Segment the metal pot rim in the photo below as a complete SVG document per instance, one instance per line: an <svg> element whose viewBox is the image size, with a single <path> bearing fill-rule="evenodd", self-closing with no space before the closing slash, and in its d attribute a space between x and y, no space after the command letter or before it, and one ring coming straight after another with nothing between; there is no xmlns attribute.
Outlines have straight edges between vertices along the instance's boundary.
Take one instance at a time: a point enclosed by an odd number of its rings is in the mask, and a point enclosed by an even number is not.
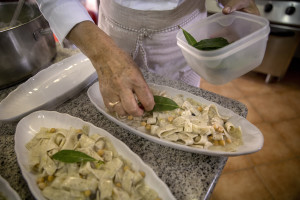
<svg viewBox="0 0 300 200"><path fill-rule="evenodd" d="M27 24L31 23L33 21L37 20L37 19L42 17L43 16L41 12L39 15L35 17L24 23L22 23L18 25L8 28L4 30L0 30L0 34L1 33L11 30L15 29ZM0 7L1 5L10 4L16 4L13 2L6 2L8 3L4 2L0 2Z"/></svg>

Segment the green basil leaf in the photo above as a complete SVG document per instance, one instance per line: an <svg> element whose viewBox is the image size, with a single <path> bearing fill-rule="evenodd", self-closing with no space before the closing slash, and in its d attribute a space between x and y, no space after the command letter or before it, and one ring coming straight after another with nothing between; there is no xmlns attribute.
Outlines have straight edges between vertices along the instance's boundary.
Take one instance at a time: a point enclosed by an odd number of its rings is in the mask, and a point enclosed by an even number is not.
<svg viewBox="0 0 300 200"><path fill-rule="evenodd" d="M181 108L176 104L176 102L171 99L170 99L166 97L158 96L154 96L155 105L152 111L151 112L155 111L159 112L160 111L168 111L173 110L177 108Z"/></svg>
<svg viewBox="0 0 300 200"><path fill-rule="evenodd" d="M229 44L229 43L225 38L219 37L217 38L205 39L198 42L194 45L192 45L196 48L200 50L213 50L221 48Z"/></svg>
<svg viewBox="0 0 300 200"><path fill-rule="evenodd" d="M196 39L189 33L185 30L179 26L178 27L183 30L183 33L188 43L189 44L193 46L197 43Z"/></svg>
<svg viewBox="0 0 300 200"><path fill-rule="evenodd" d="M53 159L63 162L68 163L74 163L86 161L95 161L97 160L93 158L86 154L79 151L71 150L61 150L53 155L52 158Z"/></svg>

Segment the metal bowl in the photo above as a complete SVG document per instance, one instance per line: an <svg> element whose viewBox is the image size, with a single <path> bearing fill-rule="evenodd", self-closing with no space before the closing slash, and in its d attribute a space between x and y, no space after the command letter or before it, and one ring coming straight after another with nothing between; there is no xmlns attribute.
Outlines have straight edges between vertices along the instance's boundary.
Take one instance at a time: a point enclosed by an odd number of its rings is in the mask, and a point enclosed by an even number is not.
<svg viewBox="0 0 300 200"><path fill-rule="evenodd" d="M43 16L36 4L31 4L25 3L23 6L18 19L18 23L12 27L8 27L18 2L12 2L10 3L0 3L0 89L7 87L25 80L47 66L49 66L56 55L56 44L48 23Z"/></svg>

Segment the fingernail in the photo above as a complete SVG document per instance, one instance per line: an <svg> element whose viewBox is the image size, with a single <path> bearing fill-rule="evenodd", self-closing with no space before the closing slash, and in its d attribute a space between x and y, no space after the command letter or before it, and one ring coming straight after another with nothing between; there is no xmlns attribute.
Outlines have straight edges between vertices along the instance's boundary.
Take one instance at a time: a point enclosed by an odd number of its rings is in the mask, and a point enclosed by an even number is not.
<svg viewBox="0 0 300 200"><path fill-rule="evenodd" d="M226 7L225 9L224 7L224 10L226 13L230 13L231 12L231 8L230 7Z"/></svg>

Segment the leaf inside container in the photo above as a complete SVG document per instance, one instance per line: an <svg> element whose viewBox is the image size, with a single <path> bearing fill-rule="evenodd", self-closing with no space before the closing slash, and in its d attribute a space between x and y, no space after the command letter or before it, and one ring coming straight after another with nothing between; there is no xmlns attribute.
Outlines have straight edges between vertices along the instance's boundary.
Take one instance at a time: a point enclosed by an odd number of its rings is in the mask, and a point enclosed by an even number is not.
<svg viewBox="0 0 300 200"><path fill-rule="evenodd" d="M157 111L155 112L164 111L168 111L173 110L179 108L180 108L177 104L176 102L169 98L161 96L154 96L155 105L152 111L150 112Z"/></svg>
<svg viewBox="0 0 300 200"><path fill-rule="evenodd" d="M188 43L189 44L193 46L196 45L197 41L196 40L192 35L182 28L183 27L177 26L181 29L182 29L184 35Z"/></svg>
<svg viewBox="0 0 300 200"><path fill-rule="evenodd" d="M61 150L53 155L52 158L53 159L63 162L68 163L74 163L88 161L95 161L97 160L84 153L79 151L71 150Z"/></svg>
<svg viewBox="0 0 300 200"><path fill-rule="evenodd" d="M228 45L229 43L226 39L222 37L218 37L218 38L205 39L198 42L194 45L192 45L196 48L200 50L213 50L221 48Z"/></svg>

